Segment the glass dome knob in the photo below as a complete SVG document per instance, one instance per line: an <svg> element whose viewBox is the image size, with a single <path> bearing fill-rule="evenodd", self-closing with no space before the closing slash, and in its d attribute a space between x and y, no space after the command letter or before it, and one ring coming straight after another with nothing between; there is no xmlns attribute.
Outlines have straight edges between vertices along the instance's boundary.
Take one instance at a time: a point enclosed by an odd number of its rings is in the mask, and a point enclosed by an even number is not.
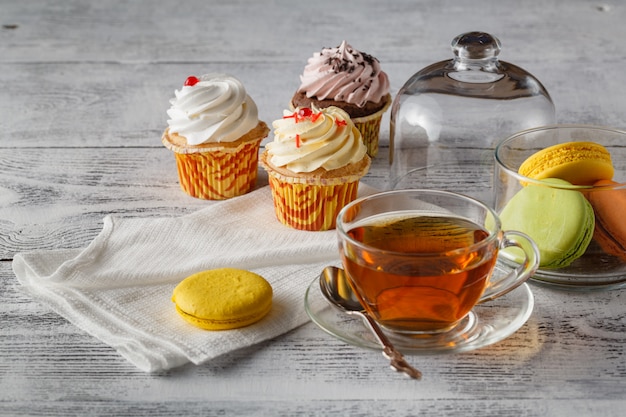
<svg viewBox="0 0 626 417"><path fill-rule="evenodd" d="M453 39L451 46L455 56L461 59L468 59L472 60L494 58L500 53L501 46L499 40L491 35L483 32L471 32L462 34Z"/></svg>

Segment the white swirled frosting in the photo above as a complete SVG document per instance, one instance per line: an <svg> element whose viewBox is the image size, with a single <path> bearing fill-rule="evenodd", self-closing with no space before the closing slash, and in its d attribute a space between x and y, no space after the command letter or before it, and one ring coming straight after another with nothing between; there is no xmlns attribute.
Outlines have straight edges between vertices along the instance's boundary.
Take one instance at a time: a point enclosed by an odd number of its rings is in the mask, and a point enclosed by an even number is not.
<svg viewBox="0 0 626 417"><path fill-rule="evenodd" d="M195 77L189 77L181 89L175 91L175 97L170 100L171 107L167 112L170 119L167 121L170 133L175 133L186 138L188 144L197 145L207 142L233 142L254 128L258 123L258 111L255 103L247 94L243 84L236 78L227 74L213 73Z"/></svg>
<svg viewBox="0 0 626 417"><path fill-rule="evenodd" d="M324 109L310 108L297 108L294 112L285 110L283 118L273 122L274 140L265 146L270 156L270 163L278 167L285 167L295 173L311 172L321 167L327 171L340 168L361 161L366 153L366 148L362 141L360 133L346 112L336 107L332 106Z"/></svg>

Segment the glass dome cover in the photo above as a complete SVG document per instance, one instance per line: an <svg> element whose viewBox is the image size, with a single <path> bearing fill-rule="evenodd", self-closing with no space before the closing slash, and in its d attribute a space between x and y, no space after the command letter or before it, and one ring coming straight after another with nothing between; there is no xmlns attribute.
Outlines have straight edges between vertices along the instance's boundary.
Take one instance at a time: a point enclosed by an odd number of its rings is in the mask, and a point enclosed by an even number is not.
<svg viewBox="0 0 626 417"><path fill-rule="evenodd" d="M399 91L394 100L391 111L390 142L391 188L404 188L411 187L410 177L414 171L451 160L444 154L460 148L469 147L490 150L501 140L524 129L555 123L555 107L546 89L535 77L523 69L510 63L498 60L501 44L497 38L485 32L469 32L457 36L451 43L454 58L429 65L412 76Z"/></svg>

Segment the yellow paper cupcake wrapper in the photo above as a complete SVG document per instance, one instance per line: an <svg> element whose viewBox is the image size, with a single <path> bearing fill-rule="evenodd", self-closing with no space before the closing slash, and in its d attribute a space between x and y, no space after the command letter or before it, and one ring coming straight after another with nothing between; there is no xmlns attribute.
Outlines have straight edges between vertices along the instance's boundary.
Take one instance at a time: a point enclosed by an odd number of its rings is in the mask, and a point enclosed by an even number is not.
<svg viewBox="0 0 626 417"><path fill-rule="evenodd" d="M345 183L338 183L334 185L317 185L304 183L282 182L280 176L275 176L269 173L269 182L272 194L277 219L282 223L296 229L310 231L323 231L335 228L337 215L342 208L357 197L359 180Z"/></svg>
<svg viewBox="0 0 626 417"><path fill-rule="evenodd" d="M232 148L224 151L216 150L206 152L187 154L175 153L181 188L189 195L197 198L213 200L222 200L242 195L250 191L256 184L258 163L258 154L261 138L257 141L248 142L234 153Z"/></svg>
<svg viewBox="0 0 626 417"><path fill-rule="evenodd" d="M392 100L390 94L386 98L386 103L384 107L377 112L367 116L355 118L352 118L352 120L362 136L362 140L367 149L367 154L372 158L378 155L380 127L383 114L385 113L391 104Z"/></svg>

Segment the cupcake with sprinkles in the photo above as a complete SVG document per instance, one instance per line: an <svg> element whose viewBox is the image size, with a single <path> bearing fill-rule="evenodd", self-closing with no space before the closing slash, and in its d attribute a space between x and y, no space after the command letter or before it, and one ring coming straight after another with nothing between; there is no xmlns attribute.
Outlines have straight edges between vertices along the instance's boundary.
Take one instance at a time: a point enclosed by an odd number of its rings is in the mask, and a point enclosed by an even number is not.
<svg viewBox="0 0 626 417"><path fill-rule="evenodd" d="M301 85L291 99L291 108L316 106L318 108L324 108L332 106L338 107L348 113L355 125L361 133L363 141L367 148L368 154L372 157L377 155L381 120L384 113L389 107L392 101L389 92L390 86L387 74L381 70L380 62L373 56L355 49L344 40L338 47L330 48L323 48L309 59L300 77Z"/></svg>
<svg viewBox="0 0 626 417"><path fill-rule="evenodd" d="M320 109L313 107L298 107L294 111L285 110L282 118L273 122L274 137L272 142L267 143L260 159L261 166L267 171L277 219L282 223L299 230L318 231L333 229L338 212L347 204L356 198L360 179L367 173L371 162L361 138L361 134L345 111L335 106Z"/></svg>
<svg viewBox="0 0 626 417"><path fill-rule="evenodd" d="M200 76L189 76L181 89L175 91L175 97L170 100L168 127L162 136L162 143L175 154L181 188L188 194L197 198L213 200L222 200L245 194L254 188L257 178L258 158L261 141L268 135L269 129L265 123L259 120L257 107L239 80L228 74L215 73Z"/></svg>

